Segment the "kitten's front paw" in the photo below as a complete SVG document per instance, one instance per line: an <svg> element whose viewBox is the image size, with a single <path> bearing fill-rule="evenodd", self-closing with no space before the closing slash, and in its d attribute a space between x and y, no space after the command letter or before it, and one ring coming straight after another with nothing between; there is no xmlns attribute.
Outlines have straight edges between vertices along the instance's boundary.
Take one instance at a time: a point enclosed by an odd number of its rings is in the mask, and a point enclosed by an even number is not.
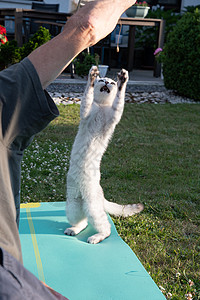
<svg viewBox="0 0 200 300"><path fill-rule="evenodd" d="M97 67L98 66L92 66L89 72L89 76L91 84L92 85L93 85L96 78L99 77L99 71Z"/></svg>
<svg viewBox="0 0 200 300"><path fill-rule="evenodd" d="M120 91L125 82L127 82L129 78L128 73L129 72L124 69L122 69L118 74L118 87Z"/></svg>

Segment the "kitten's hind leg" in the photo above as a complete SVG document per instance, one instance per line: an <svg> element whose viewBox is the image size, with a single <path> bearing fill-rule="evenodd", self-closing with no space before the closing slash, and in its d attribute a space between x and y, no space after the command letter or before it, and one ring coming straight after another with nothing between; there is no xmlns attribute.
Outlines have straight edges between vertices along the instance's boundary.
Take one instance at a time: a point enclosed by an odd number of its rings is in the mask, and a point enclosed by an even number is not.
<svg viewBox="0 0 200 300"><path fill-rule="evenodd" d="M73 226L69 228L65 228L67 229L63 232L67 235L74 236L78 234L87 227L88 224L87 219L85 219L81 221L74 226Z"/></svg>
<svg viewBox="0 0 200 300"><path fill-rule="evenodd" d="M87 215L88 221L94 228L97 232L96 234L89 237L87 241L87 242L92 244L96 244L102 241L109 236L110 236L111 230L111 226L108 220L107 214L104 210L104 196L101 187L96 187L90 186L87 192L87 197L88 198L84 197L85 202L83 206L84 208L85 214Z"/></svg>
<svg viewBox="0 0 200 300"><path fill-rule="evenodd" d="M89 217L88 219L89 221L97 231L99 233L97 233L93 235L88 238L87 242L91 244L96 244L102 241L111 235L111 226L108 220L106 213L104 211L100 213L99 213L98 217L94 216Z"/></svg>
<svg viewBox="0 0 200 300"><path fill-rule="evenodd" d="M87 219L84 213L82 205L82 200L81 195L80 195L76 186L72 186L72 183L71 185L68 189L67 194L68 192L68 196L66 204L66 215L69 222L72 226L72 227L66 229L64 233L67 235L76 235L80 232L87 227L88 223L87 224Z"/></svg>

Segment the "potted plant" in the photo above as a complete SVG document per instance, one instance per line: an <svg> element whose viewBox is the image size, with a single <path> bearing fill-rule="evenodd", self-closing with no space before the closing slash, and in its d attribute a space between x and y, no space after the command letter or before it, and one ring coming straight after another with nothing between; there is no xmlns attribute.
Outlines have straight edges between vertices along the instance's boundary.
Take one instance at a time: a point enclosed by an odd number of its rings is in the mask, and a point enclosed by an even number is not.
<svg viewBox="0 0 200 300"><path fill-rule="evenodd" d="M146 1L138 2L137 0L136 3L133 5L127 10L126 11L126 15L129 17L138 18L142 18L146 17L146 16L148 13L149 8L150 8L147 3Z"/></svg>

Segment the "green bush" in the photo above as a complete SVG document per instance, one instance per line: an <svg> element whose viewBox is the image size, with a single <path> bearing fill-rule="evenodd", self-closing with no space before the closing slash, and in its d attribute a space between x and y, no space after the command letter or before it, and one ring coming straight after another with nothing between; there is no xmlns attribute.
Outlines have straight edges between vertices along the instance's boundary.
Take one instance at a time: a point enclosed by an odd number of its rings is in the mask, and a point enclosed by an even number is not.
<svg viewBox="0 0 200 300"><path fill-rule="evenodd" d="M74 61L75 67L75 71L77 75L82 76L82 77L88 75L89 71L92 66L97 64L97 60L96 57L90 54L86 53L81 53L81 54L78 59L77 57Z"/></svg>
<svg viewBox="0 0 200 300"><path fill-rule="evenodd" d="M15 40L7 42L8 43L2 44L1 43L0 50L0 62L1 68L7 67L8 65L17 63L23 59L27 56L34 50L51 39L51 36L48 29L41 27L40 27L38 31L30 38L28 42L21 47L17 47L17 43Z"/></svg>
<svg viewBox="0 0 200 300"><path fill-rule="evenodd" d="M51 39L51 34L50 36L49 30L43 27L40 27L36 33L29 39L28 43L24 44L20 49L19 47L19 51L21 58L22 59L23 59L27 56L34 50L45 43Z"/></svg>
<svg viewBox="0 0 200 300"><path fill-rule="evenodd" d="M155 49L157 45L157 40L158 28L157 26L153 27L144 26L136 26L136 47L145 47L143 46L151 47ZM168 10L166 11L160 8L157 9L153 11L151 10L150 9L146 18L159 19L164 19L166 23L165 24L165 39L166 39L169 32L172 31L177 22L181 17L181 13L176 13L172 10Z"/></svg>
<svg viewBox="0 0 200 300"><path fill-rule="evenodd" d="M196 100L200 100L200 56L200 12L197 8L193 13L189 12L185 13L182 17L177 23L172 32L169 33L162 55L163 63L163 67L164 81L166 88L174 90L179 94Z"/></svg>
<svg viewBox="0 0 200 300"><path fill-rule="evenodd" d="M184 12L192 12L193 13L196 9L196 8L200 9L200 5L196 5L198 6L188 6L184 7Z"/></svg>
<svg viewBox="0 0 200 300"><path fill-rule="evenodd" d="M0 49L0 61L1 69L3 69L10 64L13 64L19 61L20 59L20 55L18 50L17 43L14 39L13 41L9 41L4 44L1 44Z"/></svg>

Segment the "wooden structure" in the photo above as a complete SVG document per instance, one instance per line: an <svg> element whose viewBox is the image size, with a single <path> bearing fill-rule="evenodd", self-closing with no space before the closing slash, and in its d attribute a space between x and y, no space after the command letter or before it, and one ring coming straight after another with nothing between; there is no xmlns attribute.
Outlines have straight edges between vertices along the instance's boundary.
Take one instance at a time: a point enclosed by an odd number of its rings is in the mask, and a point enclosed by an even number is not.
<svg viewBox="0 0 200 300"><path fill-rule="evenodd" d="M32 9L10 8L3 8L1 9L0 10L0 16L1 24L4 25L4 20L8 17L14 17L15 25L15 33L14 37L18 44L18 46L22 46L23 43L24 25L28 20L34 21L37 23L46 24L50 24L55 25L59 27L62 27L70 16L70 14L63 13L57 12L42 11Z"/></svg>
<svg viewBox="0 0 200 300"><path fill-rule="evenodd" d="M8 17L14 17L15 27L15 39L20 47L23 43L23 36L24 32L23 27L24 22L27 22L27 20L31 20L41 24L50 24L58 26L60 30L70 16L70 14L55 12L42 11L31 9L9 8L2 8L0 11L0 21L3 26L4 24L4 20ZM157 47L163 48L164 40L164 33L165 21L161 19L137 18L120 18L118 22L119 25L129 25L128 55L128 70L131 71L133 67L134 48L135 40L135 26L158 26ZM154 71L154 76L159 78L161 71L161 65L157 62L155 62Z"/></svg>
<svg viewBox="0 0 200 300"><path fill-rule="evenodd" d="M157 48L163 48L164 42L164 35L165 21L162 19L139 18L120 18L118 24L123 25L127 25L129 26L129 30L128 51L128 71L131 71L133 67L134 50L135 38L135 27L138 26L148 26L152 27L157 26L158 28L157 44ZM161 65L156 60L154 68L154 75L155 77L159 77L161 73ZM152 43L154 42L153 40Z"/></svg>

